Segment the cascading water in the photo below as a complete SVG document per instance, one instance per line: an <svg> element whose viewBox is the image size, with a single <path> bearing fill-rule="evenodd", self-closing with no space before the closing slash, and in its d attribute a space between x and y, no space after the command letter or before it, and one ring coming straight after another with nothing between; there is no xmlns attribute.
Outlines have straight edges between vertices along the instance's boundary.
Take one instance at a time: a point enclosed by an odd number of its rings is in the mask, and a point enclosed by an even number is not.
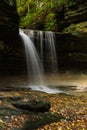
<svg viewBox="0 0 87 130"><path fill-rule="evenodd" d="M36 37L39 37L37 38L38 42L38 46L41 46L39 47L40 49L40 60L41 70L43 73L43 32L42 31L38 31L36 34ZM34 37L35 34L34 30L29 30L29 34L28 35L34 44L35 41L34 40L35 35Z"/></svg>
<svg viewBox="0 0 87 130"><path fill-rule="evenodd" d="M38 54L35 48L33 43L29 37L22 31L20 31L20 34L24 44L26 56L27 65L28 75L29 80L29 84L34 84L32 85L36 84L34 85L38 84L42 84L42 76L40 68L41 64L40 66L40 62Z"/></svg>
<svg viewBox="0 0 87 130"><path fill-rule="evenodd" d="M55 34L53 32L49 31L44 31L46 32L41 31L37 31L35 36L37 37L38 43L39 52L40 54L40 58L43 65L44 61L43 59L48 59L46 60L50 63L49 68L50 72L51 70L51 73L55 73L54 74L58 72L58 71L57 67L58 69L57 60L56 52L55 45ZM32 38L34 42L34 30L31 30L29 34L30 34L31 38L31 40Z"/></svg>
<svg viewBox="0 0 87 130"><path fill-rule="evenodd" d="M38 31L37 34L37 35L39 39L37 40L39 40L40 52L40 57L42 65L41 66L42 72L43 70L43 32L42 31Z"/></svg>
<svg viewBox="0 0 87 130"><path fill-rule="evenodd" d="M32 30L29 31L29 36L32 41L33 43L34 41L34 31Z"/></svg>
<svg viewBox="0 0 87 130"><path fill-rule="evenodd" d="M38 54L36 50L36 48L35 48L33 43L29 37L30 36L27 36L24 32L20 30L20 35L22 40L24 44L26 56L27 65L27 69L28 73L29 83L28 87L32 89L33 90L41 91L49 93L56 93L60 92L59 90L54 88L55 89L51 88L50 88L44 85L43 80L43 78L41 70L41 62L39 58Z"/></svg>
<svg viewBox="0 0 87 130"><path fill-rule="evenodd" d="M56 55L55 42L55 37L54 33L50 31L46 31L45 33L45 37L46 47L48 51L47 50L47 54L50 58L51 65L50 65L52 73L57 73L57 59Z"/></svg>

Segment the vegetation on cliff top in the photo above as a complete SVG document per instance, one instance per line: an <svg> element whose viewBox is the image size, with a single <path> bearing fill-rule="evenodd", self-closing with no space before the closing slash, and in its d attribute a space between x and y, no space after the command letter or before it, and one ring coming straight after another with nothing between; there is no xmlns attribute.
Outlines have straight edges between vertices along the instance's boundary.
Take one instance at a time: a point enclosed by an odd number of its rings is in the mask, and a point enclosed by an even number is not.
<svg viewBox="0 0 87 130"><path fill-rule="evenodd" d="M87 3L86 0L80 0L76 1L72 0L42 0L16 0L17 2L17 7L20 18L20 27L23 28L39 30L46 30L57 31L61 31L66 27L75 22L71 22L70 24L70 19L68 19L66 18L70 16L68 12L72 11L80 9L78 8L83 8L84 11L86 11L86 8L83 7L86 6ZM79 20L78 22L82 22L82 19L81 21ZM86 12L85 16L87 16L86 14L87 14ZM84 19L83 17L83 21L85 21Z"/></svg>

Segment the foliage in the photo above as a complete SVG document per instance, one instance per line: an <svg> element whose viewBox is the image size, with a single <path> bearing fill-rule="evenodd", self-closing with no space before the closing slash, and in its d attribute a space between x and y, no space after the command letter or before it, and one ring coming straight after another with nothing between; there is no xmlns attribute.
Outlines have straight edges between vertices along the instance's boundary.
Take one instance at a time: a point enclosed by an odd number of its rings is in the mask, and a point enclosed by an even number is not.
<svg viewBox="0 0 87 130"><path fill-rule="evenodd" d="M57 27L56 23L57 23L55 15L57 14L53 13L50 13L46 16L46 20L44 21L46 21L45 26L45 30L49 30L48 31L52 30L53 31L57 29Z"/></svg>
<svg viewBox="0 0 87 130"><path fill-rule="evenodd" d="M62 6L67 9L73 9L78 7L83 1L83 0L77 0L79 1L71 0L48 0L50 1L46 0L16 0L17 2L17 7L20 18L20 27L22 28L26 28L40 30L45 30L56 31L57 29L58 24L58 20L60 20L60 19L57 15L57 13L60 7ZM87 1L85 0L84 0L84 2ZM54 11L55 10L57 11Z"/></svg>
<svg viewBox="0 0 87 130"><path fill-rule="evenodd" d="M20 27L23 28L28 28L30 24L33 20L33 18L34 18L36 14L35 13L29 14L31 13L28 14L24 17L21 19Z"/></svg>
<svg viewBox="0 0 87 130"><path fill-rule="evenodd" d="M41 30L45 28L45 30L55 30L56 22L55 14L52 11L52 8L54 8L56 4L55 5L56 1L56 0L53 2L46 0L42 1L44 0L37 1L39 0L33 1L35 0L17 0L17 7L20 18L20 26L21 28L25 28L36 29ZM49 21L50 18L50 23ZM49 11L50 9L51 11Z"/></svg>

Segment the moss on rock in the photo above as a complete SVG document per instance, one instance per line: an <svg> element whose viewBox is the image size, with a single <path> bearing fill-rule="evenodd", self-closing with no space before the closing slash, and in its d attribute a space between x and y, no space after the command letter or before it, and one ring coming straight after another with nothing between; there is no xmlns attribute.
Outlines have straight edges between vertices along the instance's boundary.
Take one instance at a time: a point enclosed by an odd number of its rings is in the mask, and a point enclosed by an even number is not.
<svg viewBox="0 0 87 130"><path fill-rule="evenodd" d="M81 33L87 33L87 21L83 21L85 22L81 22L76 24L72 24L64 29L63 32L67 32L69 33L72 32L70 33L77 32L81 32L79 33L83 32Z"/></svg>

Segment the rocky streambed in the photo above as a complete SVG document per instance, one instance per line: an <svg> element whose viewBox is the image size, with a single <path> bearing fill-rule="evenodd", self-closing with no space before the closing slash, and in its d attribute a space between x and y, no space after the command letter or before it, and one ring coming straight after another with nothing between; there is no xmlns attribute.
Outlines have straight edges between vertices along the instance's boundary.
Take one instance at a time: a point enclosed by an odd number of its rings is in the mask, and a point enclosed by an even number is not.
<svg viewBox="0 0 87 130"><path fill-rule="evenodd" d="M66 130L70 129L77 130L87 130L87 94L86 92L82 94L76 96L63 94L64 93L56 94L48 94L43 92L33 91L23 88L18 88L6 89L2 87L2 89L0 89L0 130L58 130ZM28 109L31 106L32 109ZM26 108L25 106L28 106L26 110ZM23 104L25 105L23 108ZM45 109L45 110L43 109L44 107Z"/></svg>

